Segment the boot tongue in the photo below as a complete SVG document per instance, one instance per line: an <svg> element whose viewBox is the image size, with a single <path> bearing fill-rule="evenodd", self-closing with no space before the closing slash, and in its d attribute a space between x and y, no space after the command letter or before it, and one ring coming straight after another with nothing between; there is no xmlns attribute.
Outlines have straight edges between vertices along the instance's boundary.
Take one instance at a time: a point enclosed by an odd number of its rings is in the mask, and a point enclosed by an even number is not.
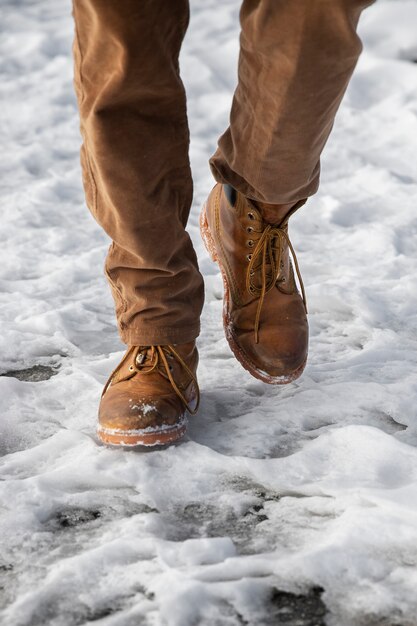
<svg viewBox="0 0 417 626"><path fill-rule="evenodd" d="M276 229L282 230L286 234L288 234L288 223L284 220L295 206L294 203L275 205L259 202L252 202L262 217L264 227L271 226ZM271 241L272 253L275 264L275 280L281 283L280 278L284 278L287 282L290 278L289 251L285 239L276 234L275 236L271 236ZM271 276L272 268L268 254L266 260L266 265L265 269L269 278Z"/></svg>
<svg viewBox="0 0 417 626"><path fill-rule="evenodd" d="M289 265L289 251L288 247L287 242L283 239L278 240L278 237L275 237L273 242L274 252L274 258L276 266L276 279L278 280L280 276L283 277L285 276L288 281ZM288 225L286 224L281 229L286 233L288 233Z"/></svg>
<svg viewBox="0 0 417 626"><path fill-rule="evenodd" d="M305 204L307 199L301 199L295 203L291 202L286 204L272 204L251 200L252 203L257 209L266 223L279 227L284 222L286 218L290 216L301 207Z"/></svg>
<svg viewBox="0 0 417 626"><path fill-rule="evenodd" d="M280 224L294 205L294 203L282 204L270 204L257 201L251 201L258 210L262 217L264 222L271 225L276 226Z"/></svg>
<svg viewBox="0 0 417 626"><path fill-rule="evenodd" d="M285 239L271 229L270 234L269 243L265 242L266 249L264 259L262 250L259 251L257 257L256 268L251 276L251 281L257 289L261 289L262 285L262 277L264 271L267 285L273 278L272 272L275 276L274 284L281 277L289 273L284 269L289 267L289 252ZM263 221L263 228L268 228L268 224ZM287 233L287 224L281 230ZM278 230L277 225L272 228Z"/></svg>

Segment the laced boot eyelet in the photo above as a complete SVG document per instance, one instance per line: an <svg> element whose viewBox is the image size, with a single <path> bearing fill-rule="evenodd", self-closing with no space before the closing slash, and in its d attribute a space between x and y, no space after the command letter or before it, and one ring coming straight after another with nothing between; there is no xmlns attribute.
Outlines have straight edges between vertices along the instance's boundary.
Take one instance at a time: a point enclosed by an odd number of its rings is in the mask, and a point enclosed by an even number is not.
<svg viewBox="0 0 417 626"><path fill-rule="evenodd" d="M254 241L253 240L249 240L248 239L247 244L249 247L253 247L254 243Z"/></svg>
<svg viewBox="0 0 417 626"><path fill-rule="evenodd" d="M248 254L247 256L246 254L246 259L250 262L252 258L252 254Z"/></svg>
<svg viewBox="0 0 417 626"><path fill-rule="evenodd" d="M253 286L249 286L249 292L253 294L254 292L255 291Z"/></svg>
<svg viewBox="0 0 417 626"><path fill-rule="evenodd" d="M254 229L252 228L254 227L248 226L246 229L246 230L248 233L252 233Z"/></svg>
<svg viewBox="0 0 417 626"><path fill-rule="evenodd" d="M255 215L251 212L248 212L247 214L249 219L253 220L255 219Z"/></svg>
<svg viewBox="0 0 417 626"><path fill-rule="evenodd" d="M254 270L251 270L250 272L250 276L254 276L255 273Z"/></svg>

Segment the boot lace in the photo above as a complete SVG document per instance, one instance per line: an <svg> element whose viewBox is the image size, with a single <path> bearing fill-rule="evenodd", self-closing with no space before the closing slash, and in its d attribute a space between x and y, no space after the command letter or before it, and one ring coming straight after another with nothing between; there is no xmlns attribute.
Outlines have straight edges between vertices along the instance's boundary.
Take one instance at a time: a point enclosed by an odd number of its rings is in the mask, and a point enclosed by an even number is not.
<svg viewBox="0 0 417 626"><path fill-rule="evenodd" d="M285 251L285 245L287 245L291 253L300 286L304 307L307 314L307 306L305 290L299 267L298 261L293 247L288 235L287 228L288 219L298 207L294 207L279 225L268 224L262 231L253 231L262 233L251 255L246 277L246 287L250 294L259 296L259 300L256 313L254 329L255 335L255 342L259 344L259 336L260 316L266 294L278 283L281 291L289 295L295 293L295 288L287 291L281 284L286 281L284 277L279 279L282 261ZM255 276L260 274L261 278L261 286L255 282Z"/></svg>
<svg viewBox="0 0 417 626"><path fill-rule="evenodd" d="M197 413L200 401L200 393L198 383L196 377L179 353L175 349L173 345L169 344L165 346L156 345L146 346L133 346L129 348L121 362L113 372L104 388L103 392L103 396L113 381L118 382L132 378L135 374L140 373L144 375L148 375L157 370L163 376L168 379L176 395L180 398L188 412L193 415ZM174 358L188 375L196 388L197 396L197 402L194 409L191 408L178 384L176 382L172 374L172 367L168 361ZM115 375L127 360L132 361L129 367L129 374L115 380Z"/></svg>

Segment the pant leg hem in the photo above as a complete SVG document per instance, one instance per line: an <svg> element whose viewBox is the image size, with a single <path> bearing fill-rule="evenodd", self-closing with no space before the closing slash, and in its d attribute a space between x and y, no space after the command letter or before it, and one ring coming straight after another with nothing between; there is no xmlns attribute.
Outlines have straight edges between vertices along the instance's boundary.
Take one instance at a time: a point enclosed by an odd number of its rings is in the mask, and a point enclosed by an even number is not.
<svg viewBox="0 0 417 626"><path fill-rule="evenodd" d="M128 345L156 345L179 344L188 343L195 340L200 333L200 324L190 326L185 329L172 328L154 329L135 328L119 329L119 334L122 342Z"/></svg>
<svg viewBox="0 0 417 626"><path fill-rule="evenodd" d="M257 189L253 186L242 177L223 163L220 165L217 152L210 160L209 163L212 174L216 182L230 185L246 197L252 200L272 204L294 204L313 195L318 191L320 178L320 169L318 165L312 178L304 184L300 185L295 189L271 189L271 186ZM280 180L277 174L277 180Z"/></svg>

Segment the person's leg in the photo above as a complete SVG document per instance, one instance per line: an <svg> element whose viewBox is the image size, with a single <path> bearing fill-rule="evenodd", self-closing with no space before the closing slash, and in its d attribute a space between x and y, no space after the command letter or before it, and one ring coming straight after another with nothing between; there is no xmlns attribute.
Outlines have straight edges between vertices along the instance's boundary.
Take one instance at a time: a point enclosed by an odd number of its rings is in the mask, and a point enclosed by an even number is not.
<svg viewBox="0 0 417 626"><path fill-rule="evenodd" d="M155 445L175 441L185 433L187 412L197 411L199 395L196 374L198 355L194 340L199 332L199 319L203 302L203 283L190 239L185 230L192 197L192 183L188 154L189 140L184 89L179 75L178 56L189 18L188 0L169 1L165 0L74 0L73 7L76 29L74 47L75 69L75 86L78 98L83 142L81 157L87 203L94 216L113 241L107 258L106 269L116 304L116 312L121 339L130 347L105 386L99 409L98 435L104 443L127 445Z"/></svg>
<svg viewBox="0 0 417 626"><path fill-rule="evenodd" d="M225 285L224 325L229 344L240 363L254 376L268 383L280 384L290 382L301 374L307 360L308 334L306 298L294 251L288 236L288 219L318 189L321 153L331 130L337 111L361 50L361 43L355 31L362 10L371 0L243 0L241 12L241 44L238 85L234 95L229 127L220 139L217 151L209 161L217 183L209 197L201 216L202 235L213 258L219 262ZM299 277L300 293L294 275Z"/></svg>
<svg viewBox="0 0 417 626"><path fill-rule="evenodd" d="M199 332L199 319L203 301L203 283L190 239L185 230L192 198L192 183L188 154L189 140L184 89L179 75L178 56L189 18L188 0L169 2L165 0L121 0L115 3L104 0L74 0L73 7L76 29L74 46L75 74L74 81L78 98L83 142L81 157L86 199L91 212L113 241L107 258L106 269L115 301L120 337L128 345L179 344L194 340Z"/></svg>
<svg viewBox="0 0 417 626"><path fill-rule="evenodd" d="M248 198L266 203L291 205L314 194L318 190L321 153L331 130L335 116L362 48L356 29L360 13L373 0L244 0L241 10L241 47L239 61L239 82L234 95L229 127L220 139L218 149L209 162L216 181L230 184Z"/></svg>

